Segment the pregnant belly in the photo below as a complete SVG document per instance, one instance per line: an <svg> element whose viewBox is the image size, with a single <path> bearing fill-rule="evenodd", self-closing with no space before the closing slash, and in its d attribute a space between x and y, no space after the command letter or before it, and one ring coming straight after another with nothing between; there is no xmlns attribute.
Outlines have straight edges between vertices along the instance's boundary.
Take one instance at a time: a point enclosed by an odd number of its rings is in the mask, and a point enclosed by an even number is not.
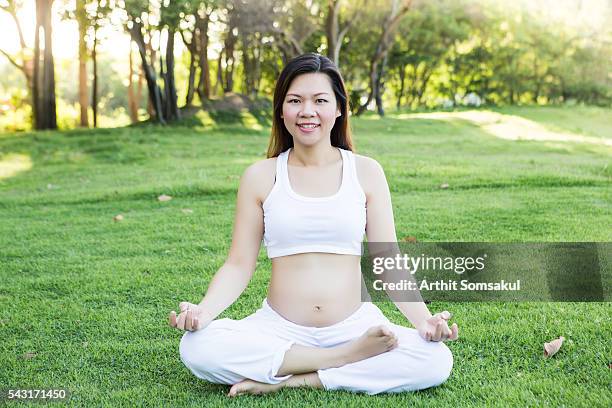
<svg viewBox="0 0 612 408"><path fill-rule="evenodd" d="M332 325L345 319L358 309L361 304L361 278L359 260L359 256L316 253L309 253L277 258L273 259L272 276L268 290L268 302L273 309L287 320L303 326L316 327L323 327Z"/></svg>

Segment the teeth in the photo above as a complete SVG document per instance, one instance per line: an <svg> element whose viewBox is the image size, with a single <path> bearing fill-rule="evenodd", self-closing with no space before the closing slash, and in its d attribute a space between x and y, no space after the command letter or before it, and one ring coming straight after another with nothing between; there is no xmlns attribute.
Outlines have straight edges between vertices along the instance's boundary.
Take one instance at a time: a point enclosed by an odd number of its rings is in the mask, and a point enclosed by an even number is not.
<svg viewBox="0 0 612 408"><path fill-rule="evenodd" d="M310 129L317 127L319 125L297 125L300 127Z"/></svg>

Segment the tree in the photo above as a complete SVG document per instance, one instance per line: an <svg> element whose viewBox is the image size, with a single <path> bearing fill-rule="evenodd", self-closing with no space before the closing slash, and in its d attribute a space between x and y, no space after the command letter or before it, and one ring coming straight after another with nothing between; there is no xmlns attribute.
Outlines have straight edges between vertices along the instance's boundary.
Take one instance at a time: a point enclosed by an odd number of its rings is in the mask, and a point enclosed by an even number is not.
<svg viewBox="0 0 612 408"><path fill-rule="evenodd" d="M238 30L239 15L233 6L233 2L230 0L225 7L226 13L226 17L224 21L227 27L223 41L223 48L219 56L218 65L218 83L222 84L223 93L233 92L234 84L234 73L237 61L235 57L236 46L238 42L238 38L237 34Z"/></svg>
<svg viewBox="0 0 612 408"><path fill-rule="evenodd" d="M398 37L389 54L389 70L398 76L396 98L396 107L400 108L404 99L406 105L414 108L423 104L425 94L430 85L430 81L435 72L444 64L445 58L455 42L465 40L469 33L469 26L463 4L455 0L443 0L435 2L424 2L416 3L410 13L405 16L397 30ZM478 65L470 65L469 69L478 70Z"/></svg>
<svg viewBox="0 0 612 408"><path fill-rule="evenodd" d="M164 82L164 118L171 121L180 119L180 112L178 108L177 95L174 71L175 67L174 51L175 35L179 28L180 23L189 3L184 0L180 0L173 2L169 2L161 8L161 19L160 26L166 28L166 35L165 71L162 64L160 64L160 72Z"/></svg>
<svg viewBox="0 0 612 408"><path fill-rule="evenodd" d="M20 47L20 51L17 58L14 57L4 50L0 49L0 52L7 58L10 63L22 72L26 80L27 87L28 103L32 104L32 97L34 70L32 51L26 44L20 22L16 13L22 8L22 2L18 0L0 0L0 9L8 13L14 21L18 34Z"/></svg>
<svg viewBox="0 0 612 408"><path fill-rule="evenodd" d="M307 2L299 0L288 0L270 4L272 8L270 15L273 19L272 23L262 18L262 32L266 33L271 31L274 34L277 46L281 52L284 63L295 57L304 53L304 44L309 38L320 26L318 19L319 15L319 7L317 3L311 1Z"/></svg>
<svg viewBox="0 0 612 408"><path fill-rule="evenodd" d="M369 90L366 102L360 106L357 111L357 115L363 114L374 97L379 115L384 116L384 110L382 105L381 86L381 79L383 75L388 52L392 45L393 37L399 23L404 15L409 11L411 4L411 0L393 0L391 10L385 19L382 25L382 31L374 53L370 59L369 82Z"/></svg>
<svg viewBox="0 0 612 408"><path fill-rule="evenodd" d="M52 32L51 15L53 0L36 0L36 24L34 54L33 83L33 102L34 124L35 129L57 129L55 89L54 62L52 48ZM43 38L44 50L41 59L40 44L41 35Z"/></svg>
<svg viewBox="0 0 612 408"><path fill-rule="evenodd" d="M79 40L79 87L80 121L80 127L89 127L88 118L88 109L89 103L87 81L87 66L88 52L86 38L87 32L90 25L89 18L87 13L85 1L76 0L75 18L78 24Z"/></svg>
<svg viewBox="0 0 612 408"><path fill-rule="evenodd" d="M149 12L149 2L137 0L125 0L125 9L127 13L128 19L126 26L132 40L137 45L146 82L149 94L149 98L151 102L156 120L162 124L166 124L166 120L164 116L163 101L162 91L157 83L157 77L153 66L154 58L149 59L147 52L148 44L145 40L144 34L145 24L148 24Z"/></svg>
<svg viewBox="0 0 612 408"><path fill-rule="evenodd" d="M359 2L350 16L345 21L341 21L341 7L344 2L341 0L328 0L327 13L325 21L325 29L327 44L327 57L330 58L339 68L340 53L344 38L353 24L358 21L364 10L366 9L365 4Z"/></svg>

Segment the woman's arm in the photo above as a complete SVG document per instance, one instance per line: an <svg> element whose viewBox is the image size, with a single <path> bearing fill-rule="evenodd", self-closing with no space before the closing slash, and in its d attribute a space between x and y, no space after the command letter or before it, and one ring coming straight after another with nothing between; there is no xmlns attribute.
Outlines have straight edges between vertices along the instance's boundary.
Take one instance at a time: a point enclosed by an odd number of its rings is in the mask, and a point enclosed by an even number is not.
<svg viewBox="0 0 612 408"><path fill-rule="evenodd" d="M263 212L259 198L257 188L261 183L261 165L255 164L246 169L240 181L238 193L232 241L228 256L225 262L212 279L205 296L199 305L211 320L217 317L237 299L247 286L255 270L264 228L263 223Z"/></svg>
<svg viewBox="0 0 612 408"><path fill-rule="evenodd" d="M254 272L263 234L263 214L260 197L264 167L261 162L253 165L246 169L241 179L238 191L234 226L231 246L226 261L216 273L210 282L205 296L197 306L186 302L180 304L180 314L173 325L172 312L170 318L170 324L181 329L196 330L205 326L235 302L247 286Z"/></svg>
<svg viewBox="0 0 612 408"><path fill-rule="evenodd" d="M363 181L363 188L366 193L367 205L367 212L366 231L368 243L397 243L390 192L384 171L378 162L370 158L359 156L361 166L358 165L359 178ZM451 317L448 312L432 316L424 302L394 302L395 305L419 332L425 337L429 337L428 332L433 324L434 333L427 339L456 338L456 325L453 325L453 331L439 319L445 320ZM443 326L438 329L439 333L435 332L438 325Z"/></svg>

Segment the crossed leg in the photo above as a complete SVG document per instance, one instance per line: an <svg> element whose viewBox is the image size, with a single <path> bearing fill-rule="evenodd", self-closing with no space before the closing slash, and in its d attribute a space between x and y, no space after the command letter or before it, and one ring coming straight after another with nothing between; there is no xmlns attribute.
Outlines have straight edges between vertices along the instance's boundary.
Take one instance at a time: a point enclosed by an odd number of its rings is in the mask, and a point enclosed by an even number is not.
<svg viewBox="0 0 612 408"><path fill-rule="evenodd" d="M317 372L321 369L336 368L380 354L397 347L397 339L393 332L384 326L375 326L366 331L361 337L342 345L329 348L312 347L295 344L286 352L281 366L278 371L278 376L293 374L290 378L277 384L268 384L246 379L232 386L227 396L233 397L242 394L260 394L274 392L285 387L302 387L323 388Z"/></svg>
<svg viewBox="0 0 612 408"><path fill-rule="evenodd" d="M340 389L371 394L417 390L437 385L448 379L453 363L452 355L444 343L424 341L415 330L378 320L375 326L359 337L350 339L359 329L348 332L344 326L337 331L345 340L332 340L322 347L308 337L284 332L275 327L268 328L261 322L234 321L229 319L222 319L197 332L185 332L180 347L181 359L196 376L211 382L232 385L228 395L253 394L272 392L285 387L307 387L324 388L329 390Z"/></svg>

